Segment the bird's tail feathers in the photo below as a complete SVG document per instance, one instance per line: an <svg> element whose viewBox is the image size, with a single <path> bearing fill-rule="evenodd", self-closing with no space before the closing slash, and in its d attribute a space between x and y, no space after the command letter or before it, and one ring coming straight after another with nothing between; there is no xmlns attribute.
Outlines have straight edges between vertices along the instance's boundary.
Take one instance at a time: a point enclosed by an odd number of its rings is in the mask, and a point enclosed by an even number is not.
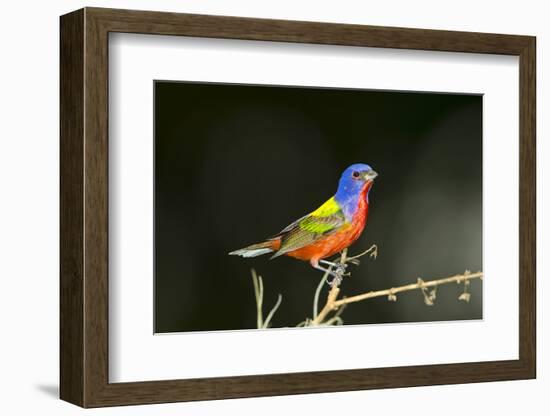
<svg viewBox="0 0 550 416"><path fill-rule="evenodd" d="M241 249L230 252L229 255L236 255L247 258L250 257L254 257L269 253L270 253L276 250L276 246L277 244L276 240L268 240L261 243L254 244Z"/></svg>

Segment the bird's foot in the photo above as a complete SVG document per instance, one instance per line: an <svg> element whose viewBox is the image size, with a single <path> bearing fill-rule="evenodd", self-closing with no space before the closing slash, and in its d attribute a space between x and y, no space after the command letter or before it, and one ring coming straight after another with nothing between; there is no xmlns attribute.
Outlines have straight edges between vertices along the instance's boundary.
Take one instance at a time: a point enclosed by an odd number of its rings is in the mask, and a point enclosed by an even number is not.
<svg viewBox="0 0 550 416"><path fill-rule="evenodd" d="M332 287L338 287L342 283L344 276L348 276L351 274L349 273L345 273L345 272L347 265L345 264L337 264L335 270L331 271L330 275L332 276L332 279L326 281Z"/></svg>
<svg viewBox="0 0 550 416"><path fill-rule="evenodd" d="M342 263L338 261L319 260L321 261L319 262L327 265L333 268L333 272L338 273L344 273L347 267L347 263Z"/></svg>
<svg viewBox="0 0 550 416"><path fill-rule="evenodd" d="M327 282L332 288L334 285L339 286L342 281L344 276L348 276L351 274L346 272L347 264L343 263L336 262L332 262L325 260L321 260L318 262L325 264L329 266L328 270L318 264L314 264L313 267L324 272L329 276L332 276L332 280L327 278Z"/></svg>
<svg viewBox="0 0 550 416"><path fill-rule="evenodd" d="M346 274L345 272L347 268L347 264L343 263L337 263L334 271L336 275L340 276L349 275L349 273Z"/></svg>

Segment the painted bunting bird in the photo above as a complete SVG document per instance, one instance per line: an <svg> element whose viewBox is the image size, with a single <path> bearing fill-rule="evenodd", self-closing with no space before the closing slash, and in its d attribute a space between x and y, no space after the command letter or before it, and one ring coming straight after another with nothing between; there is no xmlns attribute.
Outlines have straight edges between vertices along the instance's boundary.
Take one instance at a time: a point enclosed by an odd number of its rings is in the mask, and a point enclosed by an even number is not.
<svg viewBox="0 0 550 416"><path fill-rule="evenodd" d="M314 211L306 215L289 225L274 236L264 241L229 253L231 255L236 255L244 257L254 257L273 252L272 259L284 255L310 262L311 266L324 272L327 272L340 280L342 271L337 264L324 259L341 251L349 246L360 237L366 223L369 206L369 193L378 174L367 164L358 163L350 166L344 171L340 178L336 194ZM325 269L320 264L336 267L339 271Z"/></svg>

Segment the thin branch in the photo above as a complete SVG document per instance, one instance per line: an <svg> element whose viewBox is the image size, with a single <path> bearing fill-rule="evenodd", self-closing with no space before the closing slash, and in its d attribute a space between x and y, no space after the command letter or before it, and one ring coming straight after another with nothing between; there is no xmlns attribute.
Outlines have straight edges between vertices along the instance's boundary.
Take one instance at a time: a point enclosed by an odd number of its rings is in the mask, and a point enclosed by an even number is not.
<svg viewBox="0 0 550 416"><path fill-rule="evenodd" d="M263 325L263 328L268 328L269 326L269 324L272 318L279 307L282 301L282 296L280 293L278 296L278 299L276 303L269 313Z"/></svg>
<svg viewBox="0 0 550 416"><path fill-rule="evenodd" d="M346 305L357 302L378 297L386 296L389 301L397 301L397 294L408 291L420 290L424 298L425 305L432 306L436 298L436 290L439 285L451 283L464 284L464 290L458 299L462 301L469 302L471 294L467 291L471 280L484 277L482 272L471 273L467 271L463 274L427 281L418 278L416 283L376 291L372 291L349 297L338 298L340 291L339 287L343 277L350 274L345 272L348 263L358 265L360 258L368 254L372 257L377 258L378 250L376 245L372 245L369 249L355 256L348 256L345 248L340 254L340 258L335 260L336 267L329 266L318 285L315 292L313 306L313 319L308 318L296 326L313 326L342 325L344 321L340 316ZM264 289L263 280L253 268L251 272L254 286L257 312L257 327L261 329L268 328L272 319L282 302L282 294L278 295L277 301L264 321L263 316L263 303ZM336 278L332 280L326 303L318 313L319 299L323 287L329 276L334 270ZM330 318L329 315L335 312Z"/></svg>
<svg viewBox="0 0 550 416"><path fill-rule="evenodd" d="M316 289L314 297L313 310L313 318L317 317L318 313L318 307L319 297L322 289L325 283L326 282L330 272L332 270L332 266L329 266L329 267L326 272L325 272Z"/></svg>
<svg viewBox="0 0 550 416"><path fill-rule="evenodd" d="M334 285L328 294L327 301L325 305L321 311L309 324L313 326L321 324L329 313L337 308L335 305L336 300L340 291L338 286Z"/></svg>
<svg viewBox="0 0 550 416"><path fill-rule="evenodd" d="M376 244L373 244L373 245L363 252L355 256L349 257L347 259L348 262L353 262L353 261L358 259L370 253L371 257L375 257L373 258L376 259L378 255L378 248Z"/></svg>
<svg viewBox="0 0 550 416"><path fill-rule="evenodd" d="M480 272L472 273L467 272L467 273L457 275L424 282L424 281L389 289L385 290L367 292L363 294L341 299L341 300L335 302L333 306L338 307L342 305L356 302L371 298L383 296L394 295L398 293L422 288L423 287L432 287L453 282L459 284L459 283L468 281L472 279L478 278L482 279L484 273Z"/></svg>
<svg viewBox="0 0 550 416"><path fill-rule="evenodd" d="M465 272L465 273L449 277L437 279L429 281L424 281L419 278L416 283L406 285L378 291L372 291L357 295L336 300L341 289L335 286L331 289L328 295L326 304L321 311L310 323L310 325L320 325L331 311L333 311L345 305L377 297L387 296L389 301L395 301L397 292L398 293L420 289L421 290L430 287L436 287L443 284L454 283L458 284L462 282L469 285L469 281L476 278L482 279L484 273L480 272L475 273Z"/></svg>
<svg viewBox="0 0 550 416"><path fill-rule="evenodd" d="M332 269L331 265L321 280L316 290L314 299L313 320L305 324L316 325L324 321L325 318L332 309L327 309L327 303L318 315L318 300L323 283L327 280L329 274ZM353 264L360 264L358 259L370 253L371 257L376 258L378 251L377 247L374 243L370 248L355 256L348 257L347 252L347 248L341 252L338 262L340 264L345 265L349 262ZM334 284L332 287L331 292L338 288L338 284ZM337 291L334 298L335 300L338 294Z"/></svg>
<svg viewBox="0 0 550 416"><path fill-rule="evenodd" d="M263 279L260 274L260 276L258 276L259 284L259 292L260 304L260 308L263 308L263 302L264 290Z"/></svg>
<svg viewBox="0 0 550 416"><path fill-rule="evenodd" d="M257 329L263 329L268 328L269 324L275 313L279 307L282 301L282 295L280 294L278 295L278 299L276 303L269 313L264 322L263 319L263 299L264 291L263 280L261 276L256 273L255 269L251 269L251 273L254 287L256 304L257 314Z"/></svg>
<svg viewBox="0 0 550 416"><path fill-rule="evenodd" d="M343 320L340 316L343 312L346 307L346 305L342 305L341 307L337 309L336 313L329 319L322 324L329 326L334 324L332 323L336 323L336 325L343 325L344 321Z"/></svg>
<svg viewBox="0 0 550 416"><path fill-rule="evenodd" d="M257 328L259 329L263 327L263 315L262 311L263 295L263 285L261 276L258 276L255 269L251 269L251 272L254 288L256 304L257 314Z"/></svg>

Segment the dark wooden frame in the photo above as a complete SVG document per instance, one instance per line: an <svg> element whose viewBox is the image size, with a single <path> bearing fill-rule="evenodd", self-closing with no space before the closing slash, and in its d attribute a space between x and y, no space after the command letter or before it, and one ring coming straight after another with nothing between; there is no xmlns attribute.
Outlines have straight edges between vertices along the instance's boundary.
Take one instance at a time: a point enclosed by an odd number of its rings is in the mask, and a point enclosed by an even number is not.
<svg viewBox="0 0 550 416"><path fill-rule="evenodd" d="M536 378L535 287L535 196L535 63L536 43L534 37L523 36L398 28L152 12L91 8L85 8L60 17L60 55L61 77L60 105L61 113L61 194L60 371L60 395L63 400L85 407L137 404L369 389ZM520 129L519 133L520 177L519 360L280 374L126 383L109 383L108 372L108 38L109 32L118 32L324 44L511 55L520 56Z"/></svg>

